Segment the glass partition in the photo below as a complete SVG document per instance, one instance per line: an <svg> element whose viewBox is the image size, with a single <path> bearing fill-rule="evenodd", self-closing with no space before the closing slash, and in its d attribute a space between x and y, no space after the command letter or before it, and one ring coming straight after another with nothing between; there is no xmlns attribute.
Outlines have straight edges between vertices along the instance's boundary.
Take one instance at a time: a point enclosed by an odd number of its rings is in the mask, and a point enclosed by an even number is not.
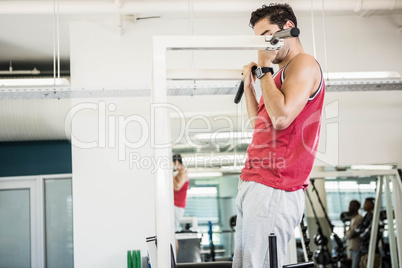
<svg viewBox="0 0 402 268"><path fill-rule="evenodd" d="M6 190L0 190L0 267L17 268L27 268L31 267L31 235L30 230L31 226L30 221L30 189L8 189Z"/></svg>
<svg viewBox="0 0 402 268"><path fill-rule="evenodd" d="M45 179L44 182L45 208L45 234L46 256L46 268L70 268L74 267L73 258L73 211L71 178L67 178L65 179Z"/></svg>

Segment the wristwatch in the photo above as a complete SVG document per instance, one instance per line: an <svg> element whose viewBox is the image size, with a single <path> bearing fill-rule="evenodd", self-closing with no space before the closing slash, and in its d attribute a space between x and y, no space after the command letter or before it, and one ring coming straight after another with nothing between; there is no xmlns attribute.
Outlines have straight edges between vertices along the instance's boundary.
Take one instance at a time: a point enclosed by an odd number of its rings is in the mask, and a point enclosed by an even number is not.
<svg viewBox="0 0 402 268"><path fill-rule="evenodd" d="M273 68L269 67L259 67L255 70L255 74L259 80L260 79L266 74L266 73L271 72L272 76L274 73Z"/></svg>

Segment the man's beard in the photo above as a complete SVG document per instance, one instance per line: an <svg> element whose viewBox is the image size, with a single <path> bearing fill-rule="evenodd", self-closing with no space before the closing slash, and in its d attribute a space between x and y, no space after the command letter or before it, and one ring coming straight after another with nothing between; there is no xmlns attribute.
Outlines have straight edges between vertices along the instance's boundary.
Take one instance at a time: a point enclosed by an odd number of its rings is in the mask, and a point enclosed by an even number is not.
<svg viewBox="0 0 402 268"><path fill-rule="evenodd" d="M280 57L276 57L272 62L274 64L279 64L283 61L283 57L279 58Z"/></svg>
<svg viewBox="0 0 402 268"><path fill-rule="evenodd" d="M289 49L287 47L283 47L272 62L274 64L278 64L282 63L284 59L285 59L289 52ZM286 49L286 53L285 51Z"/></svg>

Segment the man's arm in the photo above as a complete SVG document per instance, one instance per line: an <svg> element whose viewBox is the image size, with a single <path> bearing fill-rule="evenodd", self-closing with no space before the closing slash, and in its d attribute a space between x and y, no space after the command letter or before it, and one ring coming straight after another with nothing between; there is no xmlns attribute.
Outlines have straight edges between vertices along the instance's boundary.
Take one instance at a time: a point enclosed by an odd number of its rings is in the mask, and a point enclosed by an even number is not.
<svg viewBox="0 0 402 268"><path fill-rule="evenodd" d="M356 229L361 222L362 221L362 217L360 215L356 215L351 221L351 225L350 223L349 229L346 234L346 239L350 239L355 237L359 235L358 231L357 233L356 230Z"/></svg>
<svg viewBox="0 0 402 268"><path fill-rule="evenodd" d="M179 171L175 177L174 175L173 181L174 185L174 189L175 191L179 191L189 179L188 175L187 170L182 170L184 171Z"/></svg>
<svg viewBox="0 0 402 268"><path fill-rule="evenodd" d="M308 101L309 97L314 94L318 87L321 79L321 71L316 61L312 56L305 54L298 54L285 69L285 77L281 91L277 88L271 74L267 73L261 80L262 93L266 109L275 129L280 130L286 129L300 113Z"/></svg>
<svg viewBox="0 0 402 268"><path fill-rule="evenodd" d="M246 99L246 103L248 115L251 125L254 128L257 115L258 107L258 103L254 87L254 82L256 78L256 76L252 74L251 70L253 66L254 66L258 65L257 64L253 62L243 67L244 87L244 94Z"/></svg>

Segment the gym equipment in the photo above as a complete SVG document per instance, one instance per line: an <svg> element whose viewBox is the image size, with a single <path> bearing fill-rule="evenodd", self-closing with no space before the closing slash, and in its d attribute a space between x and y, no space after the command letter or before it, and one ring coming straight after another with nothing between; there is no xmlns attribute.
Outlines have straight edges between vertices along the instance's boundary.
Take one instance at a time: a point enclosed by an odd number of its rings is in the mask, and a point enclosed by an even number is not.
<svg viewBox="0 0 402 268"><path fill-rule="evenodd" d="M302 219L299 225L300 231L302 235L301 236L301 242L303 250L304 256L306 262L311 261L312 261L313 254L310 250L309 246L310 242L310 238L307 237L307 226L304 225L304 219L305 215L303 213Z"/></svg>
<svg viewBox="0 0 402 268"><path fill-rule="evenodd" d="M176 238L179 245L179 249L177 253L176 258L177 263L194 263L202 261L201 256L201 238L197 232L185 231L176 232Z"/></svg>
<svg viewBox="0 0 402 268"><path fill-rule="evenodd" d="M314 241L318 248L315 252L314 257L316 261L319 265L324 266L331 263L331 256L327 246L328 242L328 241L327 237L323 234L321 224L320 224L315 210L311 199L308 191L306 191L307 197L310 203L316 223L318 227L316 236L314 237Z"/></svg>
<svg viewBox="0 0 402 268"><path fill-rule="evenodd" d="M132 258L132 254L130 250L128 250L127 253L127 268L132 268L132 264L133 262Z"/></svg>
<svg viewBox="0 0 402 268"><path fill-rule="evenodd" d="M127 253L127 268L141 268L141 255L140 250L128 250Z"/></svg>
<svg viewBox="0 0 402 268"><path fill-rule="evenodd" d="M276 32L269 41L271 45L276 45L279 41L281 39L289 38L294 37L298 37L301 31L297 28L291 28L289 29L288 29ZM237 105L239 103L241 99L244 92L244 81L242 80L240 84L236 95L234 101ZM252 69L252 73L254 74L254 73L257 68L255 65Z"/></svg>
<svg viewBox="0 0 402 268"><path fill-rule="evenodd" d="M177 264L177 268L231 268L232 266L232 262L205 262L203 263L189 263Z"/></svg>
<svg viewBox="0 0 402 268"><path fill-rule="evenodd" d="M243 95L244 91L244 80L242 80L240 84L234 100L234 101L237 105L240 101ZM254 73L257 68L257 66L253 66L252 68L252 72L254 75Z"/></svg>
<svg viewBox="0 0 402 268"><path fill-rule="evenodd" d="M277 252L277 248L276 237L274 233L271 233L269 237L269 252L270 268L278 268ZM285 265L281 268L304 268L315 267L315 266L314 262L310 261L312 262L299 263L286 265Z"/></svg>
<svg viewBox="0 0 402 268"><path fill-rule="evenodd" d="M212 223L211 221L208 221L208 232L209 236L210 248L211 260L212 262L215 261L215 247L213 242L213 238Z"/></svg>
<svg viewBox="0 0 402 268"><path fill-rule="evenodd" d="M336 233L333 231L334 227L334 226L330 220L323 204L319 194L315 186L315 180L313 179L312 178L311 183L313 188L313 192L315 192L317 196L320 205L324 213L325 218L327 221L330 227L331 234L332 234L334 239L337 246L335 249L336 249L336 254L334 259L331 258L331 263L332 263L334 267L342 267L341 263L344 258L345 258L344 253L345 248L343 243Z"/></svg>
<svg viewBox="0 0 402 268"><path fill-rule="evenodd" d="M283 39L293 37L298 37L300 33L300 31L297 27L283 30L277 32L273 35L271 40L270 41L271 44L274 45L278 43L279 41L279 39Z"/></svg>

